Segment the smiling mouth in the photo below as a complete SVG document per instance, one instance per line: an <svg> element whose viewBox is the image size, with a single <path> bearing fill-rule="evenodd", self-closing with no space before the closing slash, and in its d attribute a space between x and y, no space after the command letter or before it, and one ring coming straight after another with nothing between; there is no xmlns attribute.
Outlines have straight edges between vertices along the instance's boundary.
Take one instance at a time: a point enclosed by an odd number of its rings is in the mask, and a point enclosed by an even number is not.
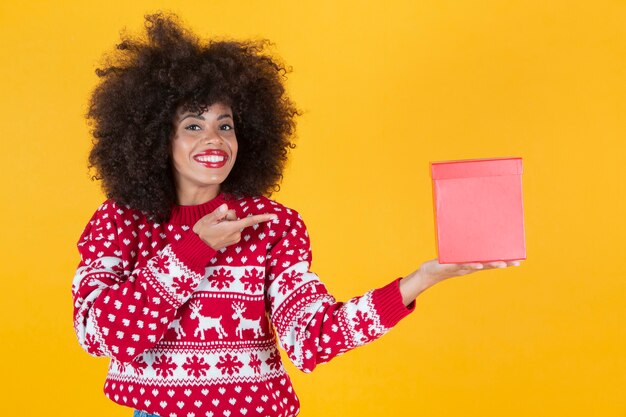
<svg viewBox="0 0 626 417"><path fill-rule="evenodd" d="M229 158L225 152L221 151L214 151L212 152L203 154L195 155L193 158L195 161L203 165L208 168L217 168L221 167L225 165Z"/></svg>

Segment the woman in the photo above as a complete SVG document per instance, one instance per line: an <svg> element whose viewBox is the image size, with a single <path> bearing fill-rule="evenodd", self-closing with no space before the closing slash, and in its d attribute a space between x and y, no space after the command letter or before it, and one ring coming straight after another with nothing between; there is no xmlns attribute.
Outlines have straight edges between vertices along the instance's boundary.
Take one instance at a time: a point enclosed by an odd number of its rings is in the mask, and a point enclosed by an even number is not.
<svg viewBox="0 0 626 417"><path fill-rule="evenodd" d="M74 325L80 343L91 355L111 357L104 393L115 402L135 409L135 415L178 416L293 416L299 413L299 402L283 366L277 346L279 341L291 361L304 373L342 353L380 337L414 309L415 296L440 280L484 269L508 266L505 262L445 266L429 260L413 273L344 303L336 302L310 268L311 254L307 229L297 212L265 197L277 188L294 132L297 110L285 94L282 79L286 68L264 52L265 42L201 42L169 16L158 14L146 17L146 40L124 38L99 74L102 79L92 96L88 117L93 122L94 146L89 158L108 196L89 222L77 245L82 258L73 283Z"/></svg>

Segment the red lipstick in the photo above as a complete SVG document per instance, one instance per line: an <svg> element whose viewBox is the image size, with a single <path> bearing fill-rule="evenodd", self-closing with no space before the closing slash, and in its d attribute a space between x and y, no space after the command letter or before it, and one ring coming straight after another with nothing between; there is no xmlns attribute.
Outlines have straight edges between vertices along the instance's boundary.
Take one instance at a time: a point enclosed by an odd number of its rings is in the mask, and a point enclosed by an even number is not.
<svg viewBox="0 0 626 417"><path fill-rule="evenodd" d="M208 168L219 168L224 166L229 159L229 155L225 151L217 149L212 149L199 153L193 156L194 160Z"/></svg>

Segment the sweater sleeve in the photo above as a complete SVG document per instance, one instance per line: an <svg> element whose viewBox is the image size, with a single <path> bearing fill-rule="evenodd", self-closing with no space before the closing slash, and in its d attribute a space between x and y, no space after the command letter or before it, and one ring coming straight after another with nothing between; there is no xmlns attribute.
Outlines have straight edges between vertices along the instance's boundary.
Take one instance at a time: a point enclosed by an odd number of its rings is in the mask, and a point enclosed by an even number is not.
<svg viewBox="0 0 626 417"><path fill-rule="evenodd" d="M153 347L162 338L180 306L187 300L203 278L205 266L216 252L191 231L182 236L177 234L141 268L133 268L128 255L141 250L141 245L133 247L138 241L132 240L133 232L127 229L135 217L113 202L107 200L96 212L84 230L77 244L81 259L72 284L74 327L80 344L90 355L111 357L121 362L129 362L144 351Z"/></svg>
<svg viewBox="0 0 626 417"><path fill-rule="evenodd" d="M399 278L380 288L369 291L363 295L344 302L337 302L314 273L309 270L311 260L310 239L299 213L286 208L288 215L280 217L272 225L277 231L277 236L282 236L271 248L268 254L268 271L266 288L270 314L281 344L296 367L305 372L311 372L317 364L326 362L347 351L375 340L387 332L404 317L413 311L415 306L414 302L407 307L403 303L399 288Z"/></svg>

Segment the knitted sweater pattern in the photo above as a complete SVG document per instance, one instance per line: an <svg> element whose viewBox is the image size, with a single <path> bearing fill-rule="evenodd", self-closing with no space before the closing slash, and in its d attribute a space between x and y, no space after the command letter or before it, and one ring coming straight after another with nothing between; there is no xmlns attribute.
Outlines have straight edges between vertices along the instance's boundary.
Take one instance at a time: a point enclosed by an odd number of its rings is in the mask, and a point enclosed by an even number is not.
<svg viewBox="0 0 626 417"><path fill-rule="evenodd" d="M283 366L278 348L278 342L296 367L306 372L342 353L380 337L414 309L414 304L404 307L397 280L344 303L337 302L310 268L311 256L309 236L298 212L265 197L236 197L220 194L205 204L194 206L175 206L168 223L152 223L141 212L108 200L99 207L87 225L78 242L81 259L73 281L74 327L80 344L90 355L111 357L104 393L115 402L164 417L296 416L301 406ZM242 218L253 214L276 213L278 219L243 229L241 242L216 251L206 244L192 231L193 224L225 202Z"/></svg>

